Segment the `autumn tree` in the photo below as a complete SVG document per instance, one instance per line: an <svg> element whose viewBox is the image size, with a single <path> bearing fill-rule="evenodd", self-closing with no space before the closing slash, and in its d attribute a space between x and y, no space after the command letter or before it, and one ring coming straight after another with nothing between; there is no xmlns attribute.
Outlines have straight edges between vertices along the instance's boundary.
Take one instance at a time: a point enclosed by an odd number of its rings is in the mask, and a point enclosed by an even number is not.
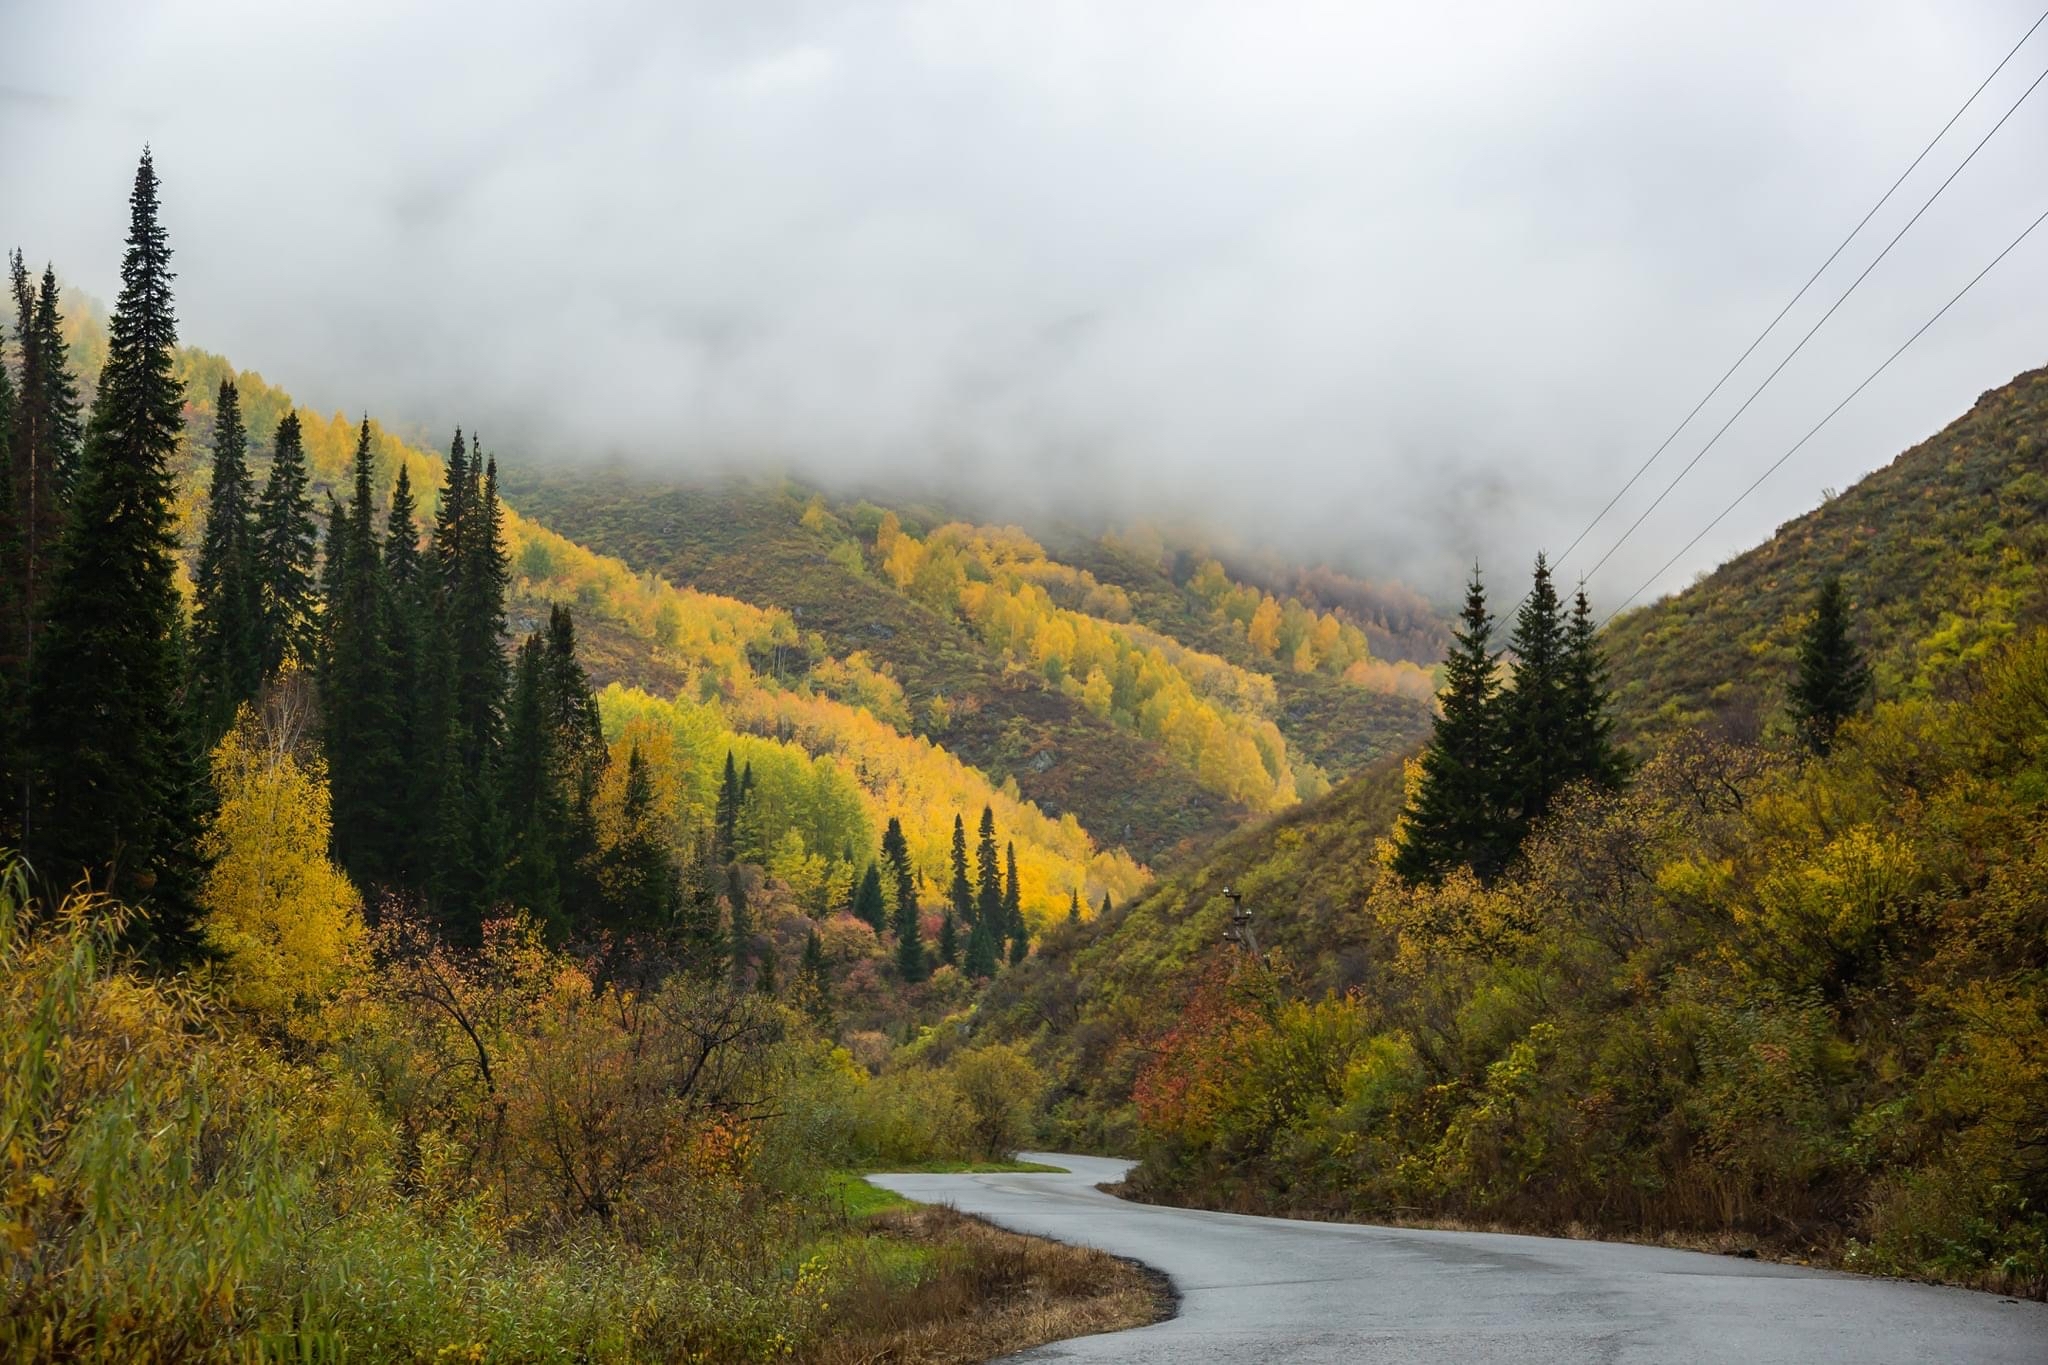
<svg viewBox="0 0 2048 1365"><path fill-rule="evenodd" d="M1814 613L1800 637L1797 674L1788 696L1788 710L1802 742L1814 755L1828 755L1841 724L1862 709L1873 690L1872 671L1850 635L1848 598L1839 575L1825 576L1816 597Z"/></svg>
<svg viewBox="0 0 2048 1365"><path fill-rule="evenodd" d="M211 756L216 811L199 844L208 866L200 891L203 940L223 959L228 993L237 1004L267 1015L285 1017L316 1000L335 983L362 935L358 892L328 855L330 826L324 767L307 734L311 705L307 680L288 673L272 688L261 712L246 704Z"/></svg>
<svg viewBox="0 0 2048 1365"><path fill-rule="evenodd" d="M254 698L263 676L261 602L250 479L246 459L247 439L240 411L239 392L232 378L222 380L215 403L212 465L206 518L194 575L196 598L192 624L193 715L203 737L210 743L228 729L240 707Z"/></svg>
<svg viewBox="0 0 2048 1365"><path fill-rule="evenodd" d="M184 680L181 608L175 573L176 533L171 463L182 430L183 391L171 368L176 332L166 236L158 218L158 182L150 154L145 150L134 181L128 242L108 348L30 678L30 720L42 801L28 828L32 861L46 875L61 882L89 869L117 895L147 901L156 909L151 925L167 947L190 940L193 929L195 799L200 770L177 713Z"/></svg>

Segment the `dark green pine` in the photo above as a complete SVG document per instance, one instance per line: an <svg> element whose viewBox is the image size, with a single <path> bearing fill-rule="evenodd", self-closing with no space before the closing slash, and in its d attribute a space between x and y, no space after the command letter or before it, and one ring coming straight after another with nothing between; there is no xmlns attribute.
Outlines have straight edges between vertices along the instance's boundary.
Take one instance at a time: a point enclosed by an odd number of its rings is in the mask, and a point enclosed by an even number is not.
<svg viewBox="0 0 2048 1365"><path fill-rule="evenodd" d="M373 494L374 462L367 418L359 428L351 499L338 533L330 532L332 593L327 605L327 663L322 690L332 802L333 843L336 857L361 887L401 885L405 781L390 644L389 593L375 521Z"/></svg>
<svg viewBox="0 0 2048 1365"><path fill-rule="evenodd" d="M70 371L58 302L58 290L53 268L47 265L40 282L33 333L39 360L41 440L58 500L66 505L75 486L83 431L81 406L74 377Z"/></svg>
<svg viewBox="0 0 2048 1365"><path fill-rule="evenodd" d="M175 575L177 545L171 465L183 425L183 390L171 367L176 334L166 236L158 220L158 179L146 150L133 183L128 244L100 382L32 669L29 724L42 798L30 819L31 864L53 885L64 886L85 871L120 896L146 901L154 912L146 924L159 952L173 955L193 943L195 796L204 779L178 714L183 677L181 605Z"/></svg>
<svg viewBox="0 0 2048 1365"><path fill-rule="evenodd" d="M955 911L949 906L942 919L937 949L938 962L948 966L959 966L960 948L958 933L958 919Z"/></svg>
<svg viewBox="0 0 2048 1365"><path fill-rule="evenodd" d="M727 878L730 921L731 971L734 985L744 986L755 957L754 932L752 918L741 869L737 864L728 865Z"/></svg>
<svg viewBox="0 0 2048 1365"><path fill-rule="evenodd" d="M1078 889L1071 892L1069 914L1068 921L1077 924L1081 921L1081 904Z"/></svg>
<svg viewBox="0 0 2048 1365"><path fill-rule="evenodd" d="M1013 841L1005 844L1005 878L1003 900L1005 931L1009 940L1009 959L1012 965L1022 962L1029 952L1029 932L1021 910L1020 888Z"/></svg>
<svg viewBox="0 0 2048 1365"><path fill-rule="evenodd" d="M1530 590L1519 607L1508 647L1513 659L1511 688L1501 697L1502 761L1498 771L1504 789L1498 795L1499 806L1510 823L1510 839L1515 845L1543 818L1574 772L1574 756L1570 753L1569 698L1566 618L1544 555L1537 555Z"/></svg>
<svg viewBox="0 0 2048 1365"><path fill-rule="evenodd" d="M970 881L966 833L962 817L956 813L951 846L951 879L949 897L954 915L960 922L971 926L976 919L974 890Z"/></svg>
<svg viewBox="0 0 2048 1365"><path fill-rule="evenodd" d="M976 923L985 920L990 924L999 954L1008 929L1007 921L1003 912L1003 892L994 818L992 808L985 806L980 819L976 854L977 870Z"/></svg>
<svg viewBox="0 0 2048 1365"><path fill-rule="evenodd" d="M453 649L450 662L452 727L441 803L438 898L456 931L474 937L497 892L496 881L504 863L505 830L495 802L495 770L500 757L508 670L499 642L505 630L505 599L508 577L494 461L479 460L480 445L468 461L466 478L456 496L461 507L453 579L444 589L446 630Z"/></svg>
<svg viewBox="0 0 2048 1365"><path fill-rule="evenodd" d="M1496 775L1500 756L1494 672L1497 657L1491 647L1492 621L1479 572L1475 565L1445 670L1445 684L1439 695L1439 713L1421 760L1420 783L1404 812L1397 837L1393 868L1409 883L1433 883L1458 866L1470 866L1483 877L1495 876L1506 861L1506 846L1496 806Z"/></svg>
<svg viewBox="0 0 2048 1365"><path fill-rule="evenodd" d="M716 850L720 863L731 862L736 852L738 819L741 801L741 791L736 762L732 751L728 748L714 811L714 833Z"/></svg>
<svg viewBox="0 0 2048 1365"><path fill-rule="evenodd" d="M1587 595L1582 584L1576 593L1566 637L1566 745L1569 778L1612 790L1620 785L1627 771L1626 760L1611 740L1614 726L1606 667Z"/></svg>
<svg viewBox="0 0 2048 1365"><path fill-rule="evenodd" d="M288 662L311 667L317 659L319 631L315 569L318 543L300 423L296 413L287 413L281 420L274 438L272 463L257 507L255 534L260 619L259 646L261 668L265 677L275 676Z"/></svg>
<svg viewBox="0 0 2048 1365"><path fill-rule="evenodd" d="M11 499L16 558L7 568L17 576L17 589L31 646L44 614L66 516L60 465L65 437L58 432L57 393L70 390L62 338L47 336L39 322L37 290L18 249L9 260L20 365L11 432L11 469L7 492ZM76 448L76 396L70 399L70 445Z"/></svg>
<svg viewBox="0 0 2048 1365"><path fill-rule="evenodd" d="M505 754L500 769L500 808L510 833L509 858L501 886L506 899L535 918L551 941L561 942L568 928L561 897L562 842L570 814L552 777L556 762L551 731L547 721L545 651L544 639L537 630L522 643L514 668L512 693L507 709Z"/></svg>
<svg viewBox="0 0 2048 1365"><path fill-rule="evenodd" d="M850 907L850 912L873 929L878 939L883 936L887 923L887 913L882 879L878 864L870 863L857 883Z"/></svg>
<svg viewBox="0 0 2048 1365"><path fill-rule="evenodd" d="M1098 915L1105 917L1109 916L1113 908L1110 893L1105 890L1098 909Z"/></svg>
<svg viewBox="0 0 2048 1365"><path fill-rule="evenodd" d="M1814 614L1802 633L1798 650L1798 670L1788 695L1788 709L1800 739L1811 752L1822 757L1830 752L1841 725L1863 709L1874 690L1871 669L1851 636L1849 600L1839 575L1824 577L1815 601Z"/></svg>
<svg viewBox="0 0 2048 1365"><path fill-rule="evenodd" d="M262 680L260 597L251 483L247 465L247 439L240 412L238 389L232 379L223 379L216 398L212 464L207 513L195 571L196 602L192 626L193 719L202 742L210 747L231 726L238 706L254 700Z"/></svg>
<svg viewBox="0 0 2048 1365"><path fill-rule="evenodd" d="M896 960L899 972L905 981L913 983L924 980L929 973L929 965L921 934L918 906L907 841L898 818L892 816L888 822L882 843L883 858L889 865L894 876L896 896L894 927L897 939Z"/></svg>
<svg viewBox="0 0 2048 1365"><path fill-rule="evenodd" d="M18 571L19 539L16 529L13 499L6 494L12 487L13 445L16 408L13 381L7 366L0 364L0 846L19 849L28 769L25 741L27 666L25 610Z"/></svg>

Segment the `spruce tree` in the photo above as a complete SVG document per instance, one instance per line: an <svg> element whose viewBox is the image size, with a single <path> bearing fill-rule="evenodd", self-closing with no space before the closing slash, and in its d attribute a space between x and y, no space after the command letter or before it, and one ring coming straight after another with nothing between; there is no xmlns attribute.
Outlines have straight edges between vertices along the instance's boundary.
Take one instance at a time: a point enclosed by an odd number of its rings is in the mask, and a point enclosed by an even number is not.
<svg viewBox="0 0 2048 1365"><path fill-rule="evenodd" d="M1021 899L1014 842L1007 842L1005 848L1005 877L1003 898L1004 930L1009 940L1009 959L1012 965L1019 963L1027 956L1029 949L1029 932L1021 910Z"/></svg>
<svg viewBox="0 0 2048 1365"><path fill-rule="evenodd" d="M718 901L725 875L724 866L718 862L710 830L700 832L691 864L688 889L682 898L679 910L679 953L684 966L703 979L714 980L720 976L726 957L727 947L721 923Z"/></svg>
<svg viewBox="0 0 2048 1365"><path fill-rule="evenodd" d="M247 439L240 412L238 389L232 379L223 379L216 398L212 465L207 514L195 572L196 602L192 627L193 717L203 743L209 748L228 730L240 705L254 699L262 680L261 598L250 480L246 460Z"/></svg>
<svg viewBox="0 0 2048 1365"><path fill-rule="evenodd" d="M769 942L762 945L759 955L757 972L755 977L754 986L757 993L769 997L776 997L780 992L778 955L773 943Z"/></svg>
<svg viewBox="0 0 2048 1365"><path fill-rule="evenodd" d="M969 879L967 844L963 818L956 812L951 845L951 880L949 897L953 913L961 923L972 925L975 919L974 891Z"/></svg>
<svg viewBox="0 0 2048 1365"><path fill-rule="evenodd" d="M959 962L958 920L955 910L949 906L943 915L937 951L938 960L946 966L957 966Z"/></svg>
<svg viewBox="0 0 2048 1365"><path fill-rule="evenodd" d="M557 942L567 929L560 891L565 850L561 845L570 814L553 779L556 758L551 730L547 722L545 644L537 631L522 644L514 670L514 681L507 713L505 755L500 771L500 804L510 835L510 857L502 888L511 903L531 914Z"/></svg>
<svg viewBox="0 0 2048 1365"><path fill-rule="evenodd" d="M892 816L887 823L881 846L883 860L888 866L892 879L899 924L904 906L916 907L915 888L907 841L898 818Z"/></svg>
<svg viewBox="0 0 2048 1365"><path fill-rule="evenodd" d="M883 885L878 865L870 862L857 884L850 909L854 917L869 925L873 929L878 940L884 935L887 917Z"/></svg>
<svg viewBox="0 0 2048 1365"><path fill-rule="evenodd" d="M1110 894L1106 889L1098 908L1098 915L1106 917L1112 912L1112 903Z"/></svg>
<svg viewBox="0 0 2048 1365"><path fill-rule="evenodd" d="M731 862L736 855L741 797L740 781L733 751L728 748L714 811L714 828L717 851L721 862Z"/></svg>
<svg viewBox="0 0 2048 1365"><path fill-rule="evenodd" d="M131 222L107 354L32 667L29 723L42 801L28 828L31 864L59 886L85 871L118 895L149 902L160 951L178 952L193 941L195 796L204 777L182 727L178 701L184 676L181 606L175 577L176 529L171 466L182 427L183 391L171 368L176 332L166 236L158 220L158 182L150 153L144 150L130 198Z"/></svg>
<svg viewBox="0 0 2048 1365"><path fill-rule="evenodd" d="M336 858L360 887L383 887L397 885L403 860L401 833L406 786L388 628L389 593L376 529L372 488L374 467L368 418L359 427L350 503L329 535L331 595L327 603L322 691L332 804L332 838Z"/></svg>
<svg viewBox="0 0 2048 1365"><path fill-rule="evenodd" d="M25 608L22 604L18 568L19 545L11 490L15 397L11 374L5 364L0 362L0 846L20 848L22 815L26 808L28 767L25 743L27 665Z"/></svg>
<svg viewBox="0 0 2048 1365"><path fill-rule="evenodd" d="M814 928L809 933L800 962L798 981L798 995L803 1009L821 1033L830 1039L836 1031L837 1023L832 1006L829 974L820 936Z"/></svg>
<svg viewBox="0 0 2048 1365"><path fill-rule="evenodd" d="M1501 787L1495 798L1506 823L1511 848L1542 818L1575 771L1571 740L1567 630L1565 617L1544 555L1537 555L1530 591L1518 609L1509 645L1513 657L1512 686L1500 699L1500 759L1496 770Z"/></svg>
<svg viewBox="0 0 2048 1365"><path fill-rule="evenodd" d="M732 979L736 985L744 985L753 960L754 950L752 917L739 864L730 864L727 871L728 898L730 910L730 946Z"/></svg>
<svg viewBox="0 0 2048 1365"><path fill-rule="evenodd" d="M574 623L570 610L558 604L551 606L543 656L541 697L549 740L550 779L559 800L566 809L566 823L559 835L563 902L572 914L584 913L595 898L595 889L581 871L598 846L594 802L608 757L598 705L587 674L577 656Z"/></svg>
<svg viewBox="0 0 2048 1365"><path fill-rule="evenodd" d="M1081 919L1081 907L1078 889L1074 889L1070 894L1069 923L1078 924Z"/></svg>
<svg viewBox="0 0 2048 1365"><path fill-rule="evenodd" d="M47 265L40 282L33 331L34 343L38 355L37 434L41 457L46 461L60 508L67 505L76 481L83 430L80 404L62 332L62 317L58 307L58 290L53 268Z"/></svg>
<svg viewBox="0 0 2048 1365"><path fill-rule="evenodd" d="M612 866L606 880L615 892L606 927L617 937L645 935L664 930L677 920L679 891L675 867L660 831L660 817L655 808L651 774L636 745L629 748L622 801L623 837L607 852Z"/></svg>
<svg viewBox="0 0 2048 1365"><path fill-rule="evenodd" d="M1870 667L1851 637L1848 600L1840 576L1831 574L1824 578L1815 601L1814 615L1802 633L1798 651L1798 672L1788 695L1788 709L1800 739L1814 755L1827 756L1841 725L1864 708L1874 688Z"/></svg>
<svg viewBox="0 0 2048 1365"><path fill-rule="evenodd" d="M929 965L921 933L919 908L913 891L906 887L907 893L899 901L895 925L897 937L896 961L899 972L906 983L922 982L929 974Z"/></svg>
<svg viewBox="0 0 2048 1365"><path fill-rule="evenodd" d="M478 442L468 458L464 486L452 495L460 506L454 529L452 579L443 578L443 628L447 649L449 735L441 777L437 898L454 926L472 937L497 894L497 877L504 864L504 829L496 801L496 768L500 757L508 670L499 642L505 629L505 600L508 578L494 460L483 459Z"/></svg>
<svg viewBox="0 0 2048 1365"><path fill-rule="evenodd" d="M977 876L976 923L986 920L989 924L999 953L1008 932L1008 924L1003 911L1002 877L998 854L995 822L992 809L986 805L980 819L977 849Z"/></svg>
<svg viewBox="0 0 2048 1365"><path fill-rule="evenodd" d="M1436 882L1455 867L1467 864L1485 878L1497 874L1504 864L1506 847L1496 804L1499 739L1494 672L1496 656L1491 647L1492 618L1487 609L1482 581L1475 565L1449 657L1432 736L1420 760L1420 782L1403 814L1395 845L1394 871L1409 883Z"/></svg>
<svg viewBox="0 0 2048 1365"><path fill-rule="evenodd" d="M274 439L272 464L257 508L255 536L260 617L261 668L266 677L275 676L288 661L310 666L316 661L319 632L315 578L317 539L300 423L294 412L282 417Z"/></svg>
<svg viewBox="0 0 2048 1365"><path fill-rule="evenodd" d="M1567 774L1572 781L1584 780L1609 790L1619 786L1626 772L1626 760L1612 742L1613 721L1605 662L1598 641L1589 601L1582 583L1575 595L1566 638L1565 662L1566 722L1565 748L1569 759Z"/></svg>
<svg viewBox="0 0 2048 1365"><path fill-rule="evenodd" d="M395 813L394 878L398 884L418 893L427 889L426 873L435 852L431 809L422 801L415 774L428 738L429 686L434 670L427 655L432 634L433 607L428 576L420 554L417 508L409 473L401 462L387 513L383 546L384 623L391 682L393 743L405 769L390 800ZM546 921L545 912L537 906L534 912Z"/></svg>

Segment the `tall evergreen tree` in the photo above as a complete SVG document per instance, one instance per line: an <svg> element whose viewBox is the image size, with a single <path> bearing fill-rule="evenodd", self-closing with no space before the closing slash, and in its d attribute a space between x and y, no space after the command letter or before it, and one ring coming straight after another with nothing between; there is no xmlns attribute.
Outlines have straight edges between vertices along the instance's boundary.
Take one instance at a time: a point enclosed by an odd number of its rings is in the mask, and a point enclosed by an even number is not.
<svg viewBox="0 0 2048 1365"><path fill-rule="evenodd" d="M731 977L736 985L744 985L753 964L755 948L752 917L741 870L739 864L730 864L727 870L728 899L730 910Z"/></svg>
<svg viewBox="0 0 2048 1365"><path fill-rule="evenodd" d="M1873 691L1872 671L1851 636L1849 603L1840 577L1831 574L1824 578L1815 601L1814 615L1802 633L1798 653L1798 672L1788 695L1788 709L1801 740L1813 754L1824 756L1830 752L1840 726L1863 708Z"/></svg>
<svg viewBox="0 0 2048 1365"><path fill-rule="evenodd" d="M1070 894L1069 923L1078 924L1081 919L1081 904L1078 889L1074 889Z"/></svg>
<svg viewBox="0 0 2048 1365"><path fill-rule="evenodd" d="M1098 909L1098 914L1103 917L1107 917L1112 911L1112 900L1109 892L1105 890Z"/></svg>
<svg viewBox="0 0 2048 1365"><path fill-rule="evenodd" d="M1566 638L1565 661L1566 726L1565 748L1570 761L1568 775L1573 780L1586 780L1609 790L1620 785L1626 770L1626 761L1612 741L1613 721L1605 661L1600 649L1589 600L1582 584L1576 592Z"/></svg>
<svg viewBox="0 0 2048 1365"><path fill-rule="evenodd" d="M273 459L257 509L255 536L260 617L261 668L266 677L273 676L290 660L310 667L316 660L319 631L315 572L317 539L299 418L289 411L280 421L273 444Z"/></svg>
<svg viewBox="0 0 2048 1365"><path fill-rule="evenodd" d="M406 786L388 628L389 593L375 521L372 487L375 467L367 418L360 426L353 467L353 492L338 534L329 532L333 590L327 605L325 663L322 688L332 801L332 836L336 858L361 887L397 885L403 861L400 836Z"/></svg>
<svg viewBox="0 0 2048 1365"><path fill-rule="evenodd" d="M195 799L202 775L177 713L183 676L181 606L175 578L176 530L171 462L182 429L183 391L171 368L176 331L166 237L158 218L158 179L145 149L130 196L131 224L107 353L32 670L29 720L43 804L31 816L28 841L33 866L60 885L87 869L117 894L150 902L155 912L150 926L170 952L190 943L193 926Z"/></svg>
<svg viewBox="0 0 2048 1365"><path fill-rule="evenodd" d="M903 980L910 983L923 981L929 975L930 967L921 932L919 907L913 892L899 902L895 925L897 938L896 963Z"/></svg>
<svg viewBox="0 0 2048 1365"><path fill-rule="evenodd" d="M963 817L956 813L952 836L951 853L951 880L949 897L954 915L960 922L971 926L976 918L974 891L969 878L967 843Z"/></svg>
<svg viewBox="0 0 2048 1365"><path fill-rule="evenodd" d="M898 818L892 815L887 824L881 846L883 860L890 870L899 921L904 906L916 907L915 888L907 841Z"/></svg>
<svg viewBox="0 0 2048 1365"><path fill-rule="evenodd" d="M660 828L660 814L655 805L652 776L636 744L629 748L622 801L622 836L608 852L611 865L606 881L613 891L608 928L616 935L642 935L663 930L677 919L679 890L676 870Z"/></svg>
<svg viewBox="0 0 2048 1365"><path fill-rule="evenodd" d="M979 824L977 850L977 878L976 921L988 920L1000 951L1009 930L1003 911L1002 882L996 835L996 825L991 807L985 806Z"/></svg>
<svg viewBox="0 0 2048 1365"><path fill-rule="evenodd" d="M505 599L508 577L494 460L485 459L477 442L468 461L465 486L453 496L459 500L453 579L444 585L446 634L451 648L449 674L452 681L450 744L442 783L438 898L452 923L472 935L495 897L497 875L504 862L504 830L496 802L495 770L500 757L508 670L499 642L505 630Z"/></svg>
<svg viewBox="0 0 2048 1365"><path fill-rule="evenodd" d="M1542 818L1575 771L1575 756L1570 749L1571 739L1567 625L1545 556L1537 555L1531 589L1519 607L1509 644L1513 656L1512 687L1500 700L1500 762L1497 771L1501 787L1496 798L1514 846Z"/></svg>
<svg viewBox="0 0 2048 1365"><path fill-rule="evenodd" d="M821 1033L830 1038L836 1032L837 1022L832 1005L829 973L820 937L814 928L809 934L800 961L797 989L800 1005Z"/></svg>
<svg viewBox="0 0 2048 1365"><path fill-rule="evenodd" d="M728 749L715 805L713 824L718 855L722 862L730 862L737 855L738 823L742 797L737 765L733 751Z"/></svg>
<svg viewBox="0 0 2048 1365"><path fill-rule="evenodd" d="M16 335L20 353L19 385L14 397L10 482L15 560L4 568L15 575L29 646L39 632L66 518L66 488L78 441L78 405L66 362L64 343L56 328L53 273L45 271L50 287L48 317L42 316L34 283L18 249L10 257L12 291L16 307Z"/></svg>
<svg viewBox="0 0 2048 1365"><path fill-rule="evenodd" d="M436 671L428 654L433 634L433 602L429 576L421 557L416 503L408 470L401 461L387 514L383 544L383 617L391 682L393 744L404 768L389 801L394 813L394 880L409 891L424 892L435 848L432 810L423 799L416 772L430 740L428 695Z"/></svg>
<svg viewBox="0 0 2048 1365"><path fill-rule="evenodd" d="M557 761L546 715L544 643L538 631L528 637L519 650L508 713L504 762L500 769L500 804L510 834L510 857L502 888L512 903L533 915L553 939L560 940L567 928L561 897L562 841L570 814L552 775Z"/></svg>
<svg viewBox="0 0 2048 1365"><path fill-rule="evenodd" d="M1004 929L1009 941L1009 959L1012 965L1019 963L1029 954L1029 932L1021 910L1021 895L1015 854L1014 841L1005 844L1005 876L1003 897Z"/></svg>
<svg viewBox="0 0 2048 1365"><path fill-rule="evenodd" d="M888 920L882 880L878 865L870 862L857 883L850 907L850 912L873 929L878 940L883 937Z"/></svg>
<svg viewBox="0 0 2048 1365"><path fill-rule="evenodd" d="M247 443L236 384L231 378L222 380L216 401L209 503L195 574L196 602L192 627L193 718L208 748L231 726L238 706L255 698L263 677L259 579L250 481L246 459Z"/></svg>
<svg viewBox="0 0 2048 1365"><path fill-rule="evenodd" d="M725 865L718 861L710 832L704 831L699 835L689 871L689 884L679 911L679 956L685 967L704 979L715 980L721 975L727 958L727 944L721 922L718 899L725 880Z"/></svg>
<svg viewBox="0 0 2048 1365"><path fill-rule="evenodd" d="M66 507L76 482L83 430L80 401L70 367L62 329L57 283L53 268L46 264L39 288L33 328L34 343L38 358L36 404L37 439L42 459L46 460L58 502Z"/></svg>
<svg viewBox="0 0 2048 1365"><path fill-rule="evenodd" d="M949 906L943 915L937 949L938 962L948 966L959 966L960 954L957 913Z"/></svg>
<svg viewBox="0 0 2048 1365"><path fill-rule="evenodd" d="M22 817L27 805L29 767L26 750L27 624L17 567L19 547L11 489L16 405L12 378L7 366L0 362L0 846L20 848Z"/></svg>
<svg viewBox="0 0 2048 1365"><path fill-rule="evenodd" d="M1479 572L1475 566L1449 657L1432 736L1422 756L1419 786L1412 794L1398 831L1393 868L1407 882L1434 882L1459 865L1469 865L1484 878L1498 874L1505 862L1506 845L1495 801L1500 747L1494 673L1496 656L1491 647L1492 621Z"/></svg>

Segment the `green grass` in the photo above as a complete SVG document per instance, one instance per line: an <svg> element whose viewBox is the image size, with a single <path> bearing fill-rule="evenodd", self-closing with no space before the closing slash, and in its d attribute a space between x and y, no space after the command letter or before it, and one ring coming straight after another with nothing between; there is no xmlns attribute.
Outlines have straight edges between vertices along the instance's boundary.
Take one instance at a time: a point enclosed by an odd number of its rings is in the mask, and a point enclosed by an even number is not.
<svg viewBox="0 0 2048 1365"><path fill-rule="evenodd" d="M1064 1173L1068 1168L1041 1163L1017 1160L993 1161L936 1160L923 1162L876 1167L870 1174L942 1173L946 1174L1013 1173Z"/></svg>

